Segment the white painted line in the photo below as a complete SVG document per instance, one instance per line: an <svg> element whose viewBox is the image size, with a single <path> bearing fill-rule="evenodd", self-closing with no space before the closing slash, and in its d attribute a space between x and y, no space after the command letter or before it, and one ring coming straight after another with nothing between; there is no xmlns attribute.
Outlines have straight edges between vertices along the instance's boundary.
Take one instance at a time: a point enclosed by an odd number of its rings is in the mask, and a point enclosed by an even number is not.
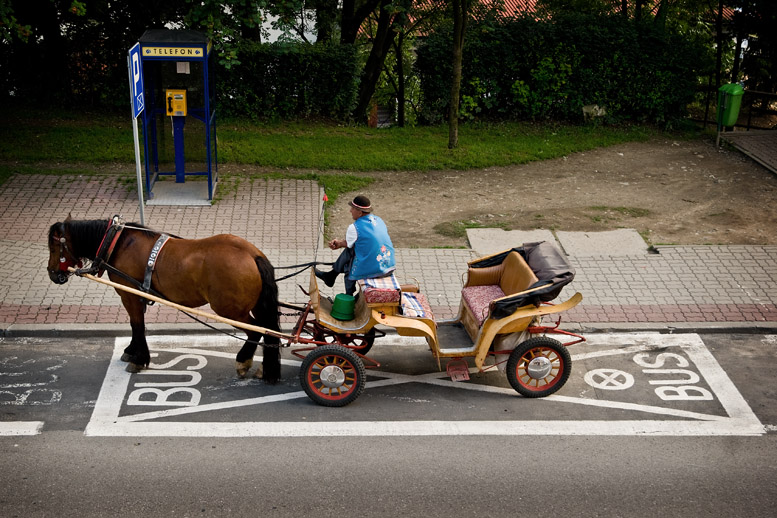
<svg viewBox="0 0 777 518"><path fill-rule="evenodd" d="M727 423L712 422L654 421L421 421L285 422L201 423L180 422L176 423L127 423L117 426L92 425L88 435L94 436L183 437L309 437L360 436L364 437L387 436L558 436L567 435L602 436L755 436L764 434L763 426L733 420Z"/></svg>
<svg viewBox="0 0 777 518"><path fill-rule="evenodd" d="M11 422L0 422L0 436L20 436L37 435L41 433L44 422L40 421L32 421L28 422L16 421Z"/></svg>
<svg viewBox="0 0 777 518"><path fill-rule="evenodd" d="M184 407L140 414L135 414L118 418L118 422L135 422L139 421L205 412L215 410L220 410L272 403L308 397L303 390L297 392L287 393L233 401L198 405L195 407Z"/></svg>
<svg viewBox="0 0 777 518"><path fill-rule="evenodd" d="M349 421L315 422L302 421L280 422L160 422L156 419L210 412L218 410L285 401L304 397L304 392L300 391L228 402L215 403L120 416L123 401L128 389L130 377L120 360L122 349L128 344L128 339L117 339L113 356L91 420L84 434L91 436L184 436L219 437L406 436L516 435L589 435L744 436L765 434L765 429L698 336L694 334L671 335L647 334L596 335L589 338L590 345L601 350L578 355L584 359L662 350L671 347L679 348L692 360L728 415L724 416L647 405L555 395L542 399L549 402L579 404L659 415L670 416L673 420L553 421ZM414 376L372 370L371 374L383 379L368 382L367 390L407 383L421 383L460 389L516 396L511 389L468 383L458 383L445 379L445 373L435 372ZM163 348L150 344L153 349L216 357L228 356L222 351L207 350L216 345L210 336L205 348L181 347L180 341L172 348L169 337ZM197 342L187 336L187 347Z"/></svg>

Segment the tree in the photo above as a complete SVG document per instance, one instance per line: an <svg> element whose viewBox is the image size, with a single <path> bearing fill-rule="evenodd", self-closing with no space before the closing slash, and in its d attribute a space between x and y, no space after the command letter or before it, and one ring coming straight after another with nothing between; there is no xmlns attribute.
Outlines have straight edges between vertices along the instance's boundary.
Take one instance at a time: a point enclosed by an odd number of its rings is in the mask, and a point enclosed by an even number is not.
<svg viewBox="0 0 777 518"><path fill-rule="evenodd" d="M365 121L387 54L391 51L396 37L403 25L407 23L407 14L413 8L414 0L343 0L339 8L337 0L288 0L272 2L277 12L290 13L302 3L306 7L314 9L317 41L321 43L329 41L335 36L335 20L340 19L340 43L347 45L357 44L362 41L365 34L369 50L364 66L360 75L359 92L356 106L353 113L355 119ZM286 19L292 23L293 17L289 15ZM365 26L371 30L365 31Z"/></svg>
<svg viewBox="0 0 777 518"><path fill-rule="evenodd" d="M452 149L458 147L458 131L459 101L462 71L462 56L467 24L470 8L478 0L452 0L453 16L453 26L452 65L451 89L449 113L448 119L449 131L448 149Z"/></svg>

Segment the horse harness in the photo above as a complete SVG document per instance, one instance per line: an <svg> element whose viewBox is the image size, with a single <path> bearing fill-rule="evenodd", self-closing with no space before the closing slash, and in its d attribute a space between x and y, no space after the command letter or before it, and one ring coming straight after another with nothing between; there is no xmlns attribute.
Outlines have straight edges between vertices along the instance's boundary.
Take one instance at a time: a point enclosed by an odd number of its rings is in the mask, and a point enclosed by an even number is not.
<svg viewBox="0 0 777 518"><path fill-rule="evenodd" d="M95 257L90 268L77 270L75 274L91 274L101 277L106 270L117 275L130 283L135 287L143 292L162 297L162 294L151 288L152 277L160 252L171 236L167 234L161 234L153 246L146 264L144 279L142 283L120 270L109 264L110 259L121 235L127 226L121 220L117 214L109 220L108 227L99 246ZM60 270L67 271L68 266L71 266L64 255L65 249L74 258L73 252L68 248L64 234L64 223L62 223L60 242ZM150 300L145 300L148 306L155 304Z"/></svg>

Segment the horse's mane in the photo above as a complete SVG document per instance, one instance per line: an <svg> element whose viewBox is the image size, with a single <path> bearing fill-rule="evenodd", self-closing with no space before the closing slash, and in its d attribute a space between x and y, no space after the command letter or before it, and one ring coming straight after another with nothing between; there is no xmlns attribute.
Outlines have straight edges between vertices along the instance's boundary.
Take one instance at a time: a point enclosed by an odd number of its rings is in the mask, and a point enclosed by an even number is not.
<svg viewBox="0 0 777 518"><path fill-rule="evenodd" d="M71 242L72 252L79 257L83 257L93 259L100 242L105 233L108 226L108 220L70 220L63 223L69 233ZM50 241L55 231L59 230L62 223L55 223L50 227L49 234Z"/></svg>

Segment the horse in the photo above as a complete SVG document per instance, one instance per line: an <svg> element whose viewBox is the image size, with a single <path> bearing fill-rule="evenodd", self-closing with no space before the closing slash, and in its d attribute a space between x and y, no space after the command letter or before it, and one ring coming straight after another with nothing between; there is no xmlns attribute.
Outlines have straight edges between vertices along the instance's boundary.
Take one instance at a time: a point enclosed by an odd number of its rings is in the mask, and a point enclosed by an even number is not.
<svg viewBox="0 0 777 518"><path fill-rule="evenodd" d="M171 236L159 247L161 233L135 223L120 225L117 218L105 220L73 220L69 214L65 221L54 223L50 228L48 238L49 258L47 268L50 279L57 284L66 284L71 274L69 268L81 265L84 259L92 261L91 273L101 274L106 269L111 281L138 289L145 282L146 291L183 306L195 308L207 303L219 315L233 320L279 332L278 293L273 267L265 255L251 243L234 235L223 234L201 239L187 239ZM255 375L273 385L280 380L280 337L246 329L247 339L235 358L238 377L245 377L251 367L259 339L263 337L263 361ZM128 372L138 372L150 364L150 355L145 335L144 313L147 302L143 297L116 288L130 319L132 338L122 357Z"/></svg>

